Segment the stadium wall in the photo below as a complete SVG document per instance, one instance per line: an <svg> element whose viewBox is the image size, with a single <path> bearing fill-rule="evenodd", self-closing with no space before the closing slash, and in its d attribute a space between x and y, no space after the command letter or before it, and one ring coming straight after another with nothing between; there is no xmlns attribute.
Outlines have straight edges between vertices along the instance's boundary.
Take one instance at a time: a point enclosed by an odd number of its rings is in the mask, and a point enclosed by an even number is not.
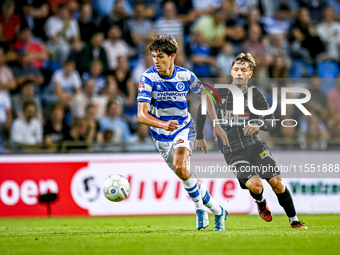
<svg viewBox="0 0 340 255"><path fill-rule="evenodd" d="M46 215L46 207L38 202L38 195L50 192L58 193L58 199L52 206L52 216L88 216L129 215L192 214L194 209L192 202L184 190L181 183L164 162L159 153L149 153L147 154L96 154L40 155L2 156L0 160L0 217L33 217ZM298 213L340 213L340 178L285 178L284 181L290 189L294 199ZM247 191L240 189L236 178L199 178L207 187L216 200L226 207L231 214L256 214L257 210L253 201ZM119 203L110 202L102 195L101 186L107 175L118 173L126 176L131 184L131 191L129 196L126 200ZM275 152L274 156L282 162L300 163L305 154L311 156L310 152L299 152ZM265 181L265 194L272 212L276 214L284 213L267 183ZM317 152L318 157L333 161L338 162L338 153L326 152ZM218 153L213 153L212 158L222 156Z"/></svg>

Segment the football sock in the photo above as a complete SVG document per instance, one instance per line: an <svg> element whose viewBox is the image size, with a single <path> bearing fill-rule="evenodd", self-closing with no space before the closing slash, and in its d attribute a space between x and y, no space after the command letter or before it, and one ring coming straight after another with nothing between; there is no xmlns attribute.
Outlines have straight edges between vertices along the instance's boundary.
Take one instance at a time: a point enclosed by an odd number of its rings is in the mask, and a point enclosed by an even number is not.
<svg viewBox="0 0 340 255"><path fill-rule="evenodd" d="M198 209L204 210L204 207L200 193L197 180L195 177L191 176L188 180L183 181L184 187L188 193L195 205L195 210L200 210Z"/></svg>
<svg viewBox="0 0 340 255"><path fill-rule="evenodd" d="M298 221L298 217L296 216L292 217L289 217L290 224L291 224L295 221Z"/></svg>
<svg viewBox="0 0 340 255"><path fill-rule="evenodd" d="M296 213L293 201L290 193L287 187L286 187L284 192L281 194L276 194L280 205L282 206L286 213L286 215L294 220L297 220Z"/></svg>
<svg viewBox="0 0 340 255"><path fill-rule="evenodd" d="M265 210L266 206L266 200L263 194L264 188L262 188L262 192L260 194L256 194L249 190L251 196L257 201L258 205L259 206L261 211Z"/></svg>
<svg viewBox="0 0 340 255"><path fill-rule="evenodd" d="M216 201L209 193L206 188L201 182L200 184L200 192L203 202L204 205L209 208L214 215L220 215L222 214L222 210L220 206Z"/></svg>

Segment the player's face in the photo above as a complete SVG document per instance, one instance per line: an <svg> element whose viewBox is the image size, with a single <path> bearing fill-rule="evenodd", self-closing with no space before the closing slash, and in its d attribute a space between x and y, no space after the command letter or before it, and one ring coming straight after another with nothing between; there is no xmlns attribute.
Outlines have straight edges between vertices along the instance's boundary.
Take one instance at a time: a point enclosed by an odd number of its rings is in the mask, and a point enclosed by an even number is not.
<svg viewBox="0 0 340 255"><path fill-rule="evenodd" d="M156 68L159 73L166 73L167 71L170 67L173 61L174 57L175 54L170 55L170 56L165 53L161 52L157 51L159 52L152 51L151 53L153 60L154 64Z"/></svg>
<svg viewBox="0 0 340 255"><path fill-rule="evenodd" d="M233 78L233 84L239 87L241 87L246 84L247 84L248 79L251 78L251 77L253 73L250 69L249 63L245 61L244 62L238 61L233 66L231 71L231 75Z"/></svg>

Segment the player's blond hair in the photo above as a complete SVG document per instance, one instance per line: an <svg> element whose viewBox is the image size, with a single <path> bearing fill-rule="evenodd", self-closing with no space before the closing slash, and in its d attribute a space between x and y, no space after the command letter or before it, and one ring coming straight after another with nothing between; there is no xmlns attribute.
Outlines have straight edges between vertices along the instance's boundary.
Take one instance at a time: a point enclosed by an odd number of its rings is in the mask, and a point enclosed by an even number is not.
<svg viewBox="0 0 340 255"><path fill-rule="evenodd" d="M253 56L249 53L240 53L234 60L232 63L232 65L233 67L235 63L241 63L241 64L245 62L248 62L249 66L251 71L253 71L254 67L256 66L256 62Z"/></svg>
<svg viewBox="0 0 340 255"><path fill-rule="evenodd" d="M176 54L178 48L178 44L176 40L173 36L165 34L160 34L162 35L156 35L153 39L153 41L149 47L149 50L157 52L157 51L165 53L168 55Z"/></svg>

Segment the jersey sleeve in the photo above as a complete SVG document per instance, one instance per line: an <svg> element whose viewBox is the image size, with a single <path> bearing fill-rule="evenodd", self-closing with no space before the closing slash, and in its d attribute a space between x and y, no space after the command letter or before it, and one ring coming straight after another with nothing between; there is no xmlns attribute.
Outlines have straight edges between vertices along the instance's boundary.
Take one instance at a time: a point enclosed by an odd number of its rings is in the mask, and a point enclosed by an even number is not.
<svg viewBox="0 0 340 255"><path fill-rule="evenodd" d="M189 73L191 73L190 80L190 89L194 94L199 95L203 92L203 89L204 87L202 83L196 76L196 75L191 72Z"/></svg>
<svg viewBox="0 0 340 255"><path fill-rule="evenodd" d="M150 103L151 101L152 92L153 88L153 84L151 80L149 78L144 75L142 75L140 80L138 92L137 101L140 102L146 102Z"/></svg>

